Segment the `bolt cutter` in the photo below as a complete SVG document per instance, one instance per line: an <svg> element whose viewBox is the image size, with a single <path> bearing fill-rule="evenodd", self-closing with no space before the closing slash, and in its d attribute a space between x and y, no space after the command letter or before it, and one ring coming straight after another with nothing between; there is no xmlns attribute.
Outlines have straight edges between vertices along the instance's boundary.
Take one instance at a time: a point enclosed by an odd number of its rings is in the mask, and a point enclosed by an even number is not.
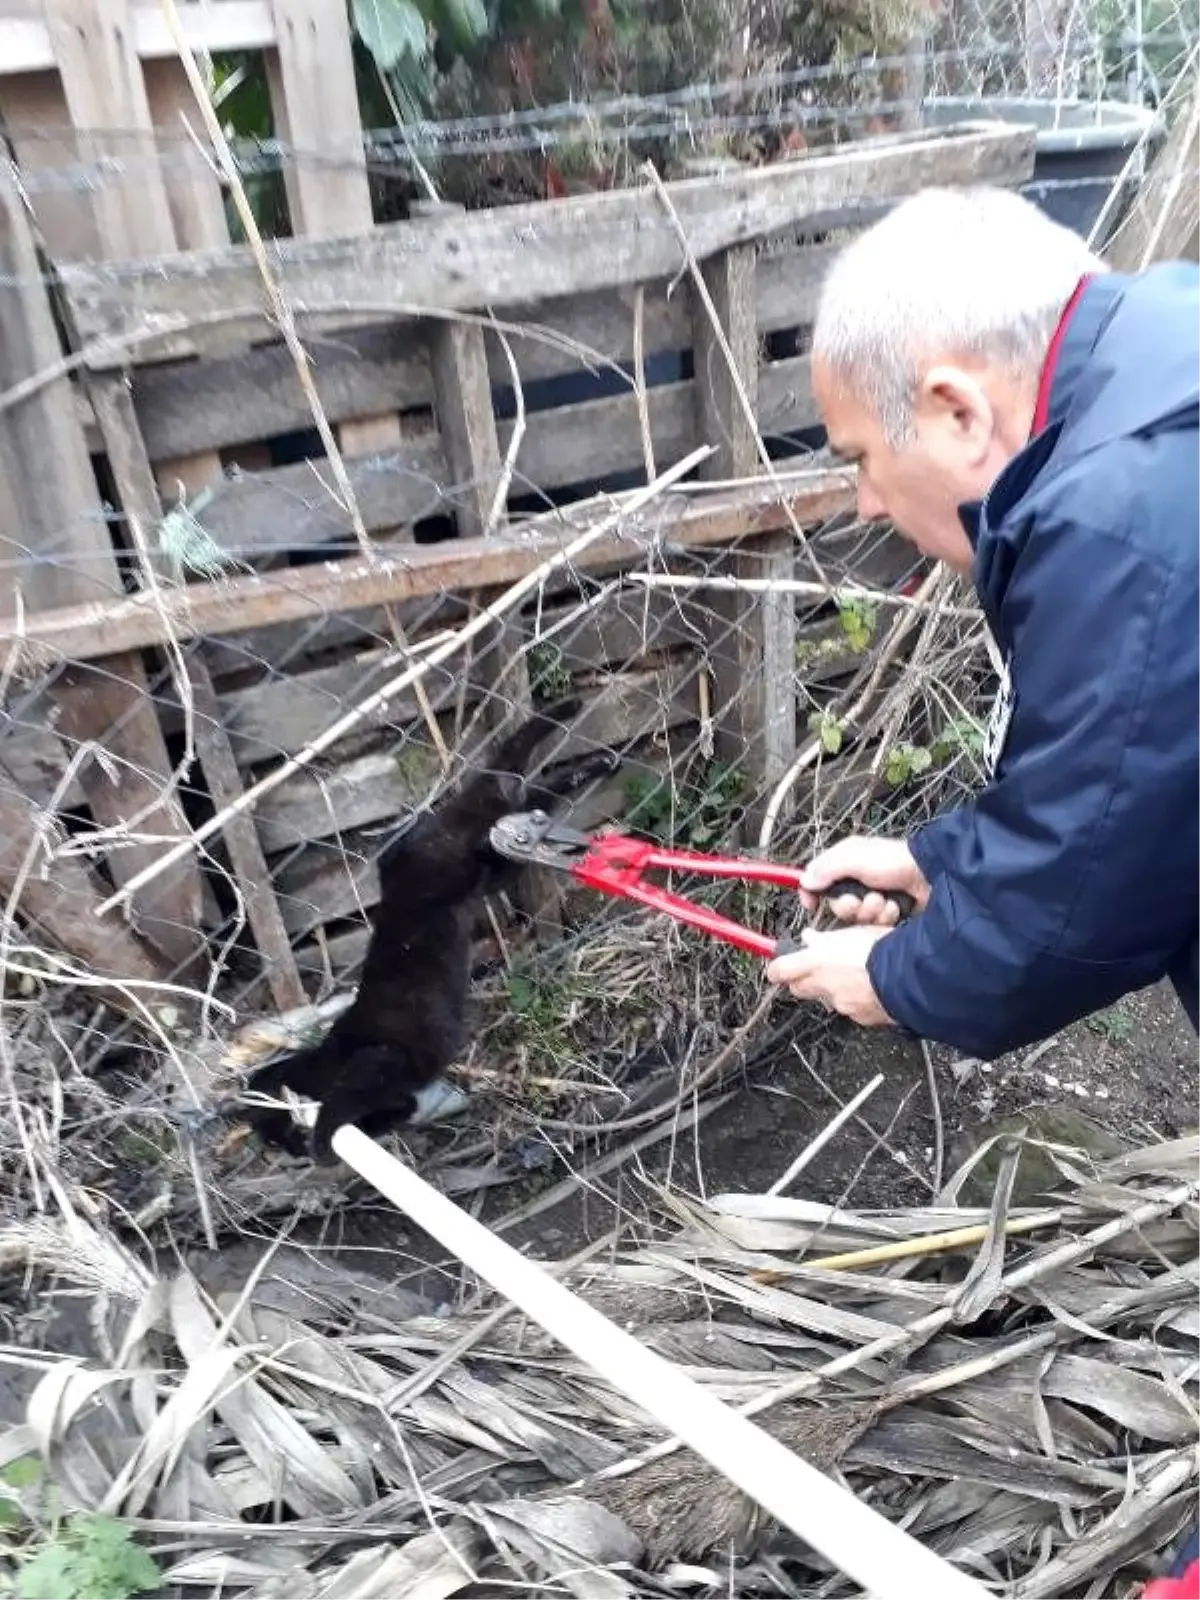
<svg viewBox="0 0 1200 1600"><path fill-rule="evenodd" d="M799 891L803 869L782 864L668 848L620 833L589 835L556 821L540 810L502 817L490 830L491 848L507 859L566 871L581 884L612 896L634 901L751 953L770 959L800 947L789 935L777 940L644 879L645 874L654 870L673 870L714 878L757 882ZM841 878L822 892L825 899L851 893L861 898L873 891L860 881ZM901 891L878 891L897 904L902 920L916 908L913 897Z"/></svg>

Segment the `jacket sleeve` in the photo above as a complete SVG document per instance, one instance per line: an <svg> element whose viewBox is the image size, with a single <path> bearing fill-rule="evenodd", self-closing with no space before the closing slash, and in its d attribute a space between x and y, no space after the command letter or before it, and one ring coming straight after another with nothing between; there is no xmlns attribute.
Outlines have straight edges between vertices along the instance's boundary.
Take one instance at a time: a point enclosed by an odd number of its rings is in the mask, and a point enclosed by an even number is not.
<svg viewBox="0 0 1200 1600"><path fill-rule="evenodd" d="M1195 934L1197 911L1197 596L1194 575L1177 574L1121 536L1065 522L1030 536L1005 598L1004 631L1018 642L1012 666L1013 705L1007 740L991 784L976 799L932 821L909 842L932 890L926 910L879 941L867 967L881 1004L900 1027L986 1059L1041 1038L1161 977L1180 947Z"/></svg>

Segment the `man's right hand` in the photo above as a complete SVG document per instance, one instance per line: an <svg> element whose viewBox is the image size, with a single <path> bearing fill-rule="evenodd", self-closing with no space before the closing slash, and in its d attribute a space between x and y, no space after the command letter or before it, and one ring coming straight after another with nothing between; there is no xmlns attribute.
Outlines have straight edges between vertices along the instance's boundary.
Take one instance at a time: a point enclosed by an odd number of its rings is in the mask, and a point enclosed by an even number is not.
<svg viewBox="0 0 1200 1600"><path fill-rule="evenodd" d="M804 868L799 898L810 913L816 912L824 890L840 878L855 878L875 890L862 899L847 894L826 901L839 921L862 925L893 926L901 919L895 901L887 899L887 891L904 891L913 897L920 911L927 905L930 888L904 841L871 836L853 836L843 839L816 857Z"/></svg>

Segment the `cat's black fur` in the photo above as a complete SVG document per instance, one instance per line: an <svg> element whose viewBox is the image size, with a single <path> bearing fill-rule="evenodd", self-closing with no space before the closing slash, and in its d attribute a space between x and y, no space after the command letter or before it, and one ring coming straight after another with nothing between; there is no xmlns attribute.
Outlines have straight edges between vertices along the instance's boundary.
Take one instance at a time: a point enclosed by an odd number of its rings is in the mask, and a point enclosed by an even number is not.
<svg viewBox="0 0 1200 1600"><path fill-rule="evenodd" d="M606 751L579 761L534 787L524 773L536 751L562 721L576 715L580 702L569 698L535 713L502 743L486 765L474 772L384 848L379 860L381 894L372 917L372 930L356 997L318 1044L263 1065L245 1087L277 1097L284 1087L322 1104L308 1150L301 1130L288 1113L241 1105L237 1111L264 1139L327 1164L334 1159L329 1143L337 1127L350 1121L374 1136L407 1122L417 1108L416 1096L465 1052L471 932L480 899L514 884L521 867L493 852L488 838L491 825L509 812L552 807L554 801L617 763Z"/></svg>

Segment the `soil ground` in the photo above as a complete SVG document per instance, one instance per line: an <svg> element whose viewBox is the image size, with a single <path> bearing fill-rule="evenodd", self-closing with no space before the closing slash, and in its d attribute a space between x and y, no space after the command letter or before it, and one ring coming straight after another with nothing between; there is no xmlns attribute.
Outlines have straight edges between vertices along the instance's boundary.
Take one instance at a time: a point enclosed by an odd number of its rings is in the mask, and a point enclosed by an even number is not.
<svg viewBox="0 0 1200 1600"><path fill-rule="evenodd" d="M695 1129L680 1130L503 1232L509 1242L542 1260L564 1260L622 1223L626 1241L646 1233L648 1182L694 1195L766 1191L854 1094L878 1074L883 1080L856 1118L843 1126L786 1192L816 1201L865 1210L929 1203L935 1167L936 1139L932 1094L922 1046L892 1034L837 1023L815 1051L787 1045L731 1082L731 1097ZM1169 984L1161 984L1130 997L1045 1043L987 1063L969 1063L941 1046L930 1049L942 1125L944 1177L949 1177L982 1138L1029 1118L1033 1135L1082 1144L1098 1157L1197 1127L1200 1074L1197 1039ZM446 1253L383 1202L368 1201L340 1217L336 1235L349 1263L380 1273L389 1257L396 1279L443 1304L452 1304L462 1291L461 1269L440 1267ZM560 1164L535 1172L526 1183L489 1191L478 1211L489 1222L536 1204L569 1173ZM1026 1203L1055 1180L1052 1166L1025 1154L1013 1199ZM982 1164L975 1186L963 1186L963 1203L988 1203L992 1173ZM588 1164L582 1149L571 1158L575 1168Z"/></svg>
<svg viewBox="0 0 1200 1600"><path fill-rule="evenodd" d="M681 1128L503 1232L510 1243L542 1260L564 1260L622 1223L625 1242L648 1235L653 1210L648 1182L700 1196L767 1190L849 1099L879 1073L883 1079L856 1119L842 1126L787 1193L861 1210L923 1204L930 1199L935 1162L935 1121L925 1056L919 1043L836 1023L816 1050L785 1046L729 1083L730 1097L694 1129ZM1125 999L1117 1007L1070 1028L1050 1042L986 1064L969 1064L937 1046L931 1052L943 1130L945 1176L949 1176L974 1145L1018 1114L1035 1118L1035 1131L1084 1143L1104 1155L1106 1139L1133 1146L1175 1136L1198 1125L1197 1039L1169 986L1161 985ZM448 1310L475 1286L433 1239L406 1225L390 1204L369 1194L319 1224L294 1230L292 1238ZM69 1295L44 1307L45 1326L22 1329L21 1341L84 1354L91 1348L85 1305ZM538 1205L569 1172L562 1164L535 1171L525 1183L485 1191L482 1203L466 1202L488 1222ZM194 1263L211 1289L240 1289L261 1253L266 1234L223 1248L220 1258ZM35 1374L14 1369L0 1375L0 1421L18 1421ZM1016 1197L1026 1202L1053 1178L1052 1170L1024 1157ZM984 1174L982 1193L963 1192L964 1201L987 1202L992 1186ZM589 1159L582 1149L570 1158L576 1169Z"/></svg>

